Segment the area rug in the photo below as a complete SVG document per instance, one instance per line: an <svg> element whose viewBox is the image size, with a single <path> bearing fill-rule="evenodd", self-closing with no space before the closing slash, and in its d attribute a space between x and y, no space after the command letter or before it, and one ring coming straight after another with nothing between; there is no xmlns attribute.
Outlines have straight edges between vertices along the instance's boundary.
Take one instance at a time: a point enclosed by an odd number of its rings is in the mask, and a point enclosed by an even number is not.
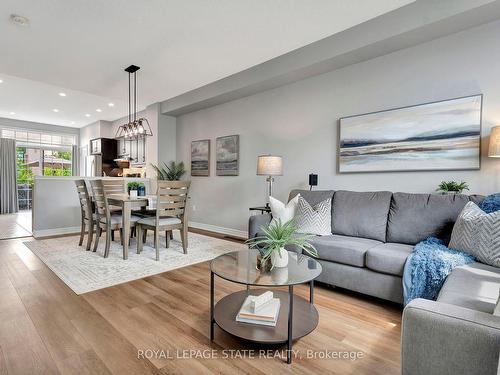
<svg viewBox="0 0 500 375"><path fill-rule="evenodd" d="M149 235L140 255L136 254L136 241L132 239L129 249L129 257L125 261L122 256L122 248L119 242L112 242L108 258L103 258L104 248L104 235L101 239L97 252L85 251L85 247L78 246L78 236L62 237L24 242L24 244L46 264L61 280L77 294L82 294L179 268L210 260L220 255L228 252L246 249L246 245L193 233L188 234L188 254L183 253L178 231L170 242L170 247L165 249L165 236L160 236L160 261L155 260L155 250L153 246L153 237Z"/></svg>

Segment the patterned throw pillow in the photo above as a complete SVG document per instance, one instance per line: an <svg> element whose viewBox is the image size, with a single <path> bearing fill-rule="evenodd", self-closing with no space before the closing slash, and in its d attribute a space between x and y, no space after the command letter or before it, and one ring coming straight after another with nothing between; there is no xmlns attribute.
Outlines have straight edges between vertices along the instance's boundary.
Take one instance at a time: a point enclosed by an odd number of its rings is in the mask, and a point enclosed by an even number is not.
<svg viewBox="0 0 500 375"><path fill-rule="evenodd" d="M313 207L303 198L299 197L296 216L297 232L298 233L320 235L320 236L332 234L331 221L331 198L330 198L319 203Z"/></svg>
<svg viewBox="0 0 500 375"><path fill-rule="evenodd" d="M480 262L494 266L500 267L500 211L487 214L482 210L473 202L468 202L459 216L454 226L449 247L458 250L466 252L477 258Z"/></svg>

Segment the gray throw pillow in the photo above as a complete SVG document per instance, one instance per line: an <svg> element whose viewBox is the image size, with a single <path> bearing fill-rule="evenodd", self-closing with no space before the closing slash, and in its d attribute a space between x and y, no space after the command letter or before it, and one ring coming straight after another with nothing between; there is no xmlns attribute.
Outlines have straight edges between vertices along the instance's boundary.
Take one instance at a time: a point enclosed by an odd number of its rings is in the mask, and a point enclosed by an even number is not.
<svg viewBox="0 0 500 375"><path fill-rule="evenodd" d="M329 198L313 206L312 206L303 198L299 196L298 204L296 214L297 233L320 235L320 236L332 234L331 221L331 198Z"/></svg>
<svg viewBox="0 0 500 375"><path fill-rule="evenodd" d="M487 214L482 210L473 202L468 202L460 214L453 228L451 239L448 247L458 250L466 252L477 258L480 262L491 265L496 267L500 267L500 211Z"/></svg>

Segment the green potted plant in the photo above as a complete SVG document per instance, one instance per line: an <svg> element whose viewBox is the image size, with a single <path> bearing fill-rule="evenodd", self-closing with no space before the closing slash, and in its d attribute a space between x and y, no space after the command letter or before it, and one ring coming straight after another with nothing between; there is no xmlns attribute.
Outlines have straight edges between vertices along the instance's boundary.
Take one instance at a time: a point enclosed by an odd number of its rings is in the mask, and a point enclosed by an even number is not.
<svg viewBox="0 0 500 375"><path fill-rule="evenodd" d="M152 167L156 170L157 174L157 180L166 180L173 181L180 180L186 172L183 162L176 163L175 161L171 161L168 163L163 163L165 167L160 167L156 165L152 164Z"/></svg>
<svg viewBox="0 0 500 375"><path fill-rule="evenodd" d="M469 190L469 187L467 183L463 181L459 183L454 181L443 181L438 185L438 189L435 190L441 192L444 194L460 194L465 190Z"/></svg>
<svg viewBox="0 0 500 375"><path fill-rule="evenodd" d="M273 221L269 226L261 228L263 235L250 239L246 241L250 248L257 248L260 253L260 260L261 270L265 269L270 260L271 269L275 267L286 267L288 264L288 253L285 249L285 246L292 245L302 250L309 255L317 258L317 250L307 241L314 236L308 235L298 235L295 233L297 228L294 219L282 224L281 220Z"/></svg>
<svg viewBox="0 0 500 375"><path fill-rule="evenodd" d="M138 195L138 189L141 183L133 181L127 184L127 189L130 197L137 197Z"/></svg>

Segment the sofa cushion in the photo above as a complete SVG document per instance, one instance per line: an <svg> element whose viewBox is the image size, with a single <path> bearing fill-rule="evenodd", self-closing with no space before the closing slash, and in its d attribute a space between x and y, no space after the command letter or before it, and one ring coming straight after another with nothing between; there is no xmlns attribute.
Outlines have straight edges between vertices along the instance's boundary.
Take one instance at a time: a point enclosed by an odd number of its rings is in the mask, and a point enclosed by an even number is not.
<svg viewBox="0 0 500 375"><path fill-rule="evenodd" d="M500 285L500 269L477 262L455 268L447 278L438 296L437 301L492 314L494 310L499 295Z"/></svg>
<svg viewBox="0 0 500 375"><path fill-rule="evenodd" d="M484 198L480 196L469 196L461 194L427 194L393 193L391 202L387 227L387 242L401 243L414 245L432 235L441 239L447 244L449 241L454 223L465 205L470 201L477 203Z"/></svg>
<svg viewBox="0 0 500 375"><path fill-rule="evenodd" d="M314 237L309 241L316 249L318 253L318 258L322 260L331 261L359 267L365 267L365 257L366 253L369 249L381 244L381 242L369 239L345 236L337 235L331 235L329 236Z"/></svg>
<svg viewBox="0 0 500 375"><path fill-rule="evenodd" d="M384 242L386 241L387 218L391 201L392 193L384 191L376 192L365 192L337 191L335 193L332 208L332 230L334 234L349 236L368 238Z"/></svg>
<svg viewBox="0 0 500 375"><path fill-rule="evenodd" d="M406 260L410 253L413 252L414 247L415 246L395 243L385 243L369 249L368 250L366 256L366 265L370 270L402 277Z"/></svg>

